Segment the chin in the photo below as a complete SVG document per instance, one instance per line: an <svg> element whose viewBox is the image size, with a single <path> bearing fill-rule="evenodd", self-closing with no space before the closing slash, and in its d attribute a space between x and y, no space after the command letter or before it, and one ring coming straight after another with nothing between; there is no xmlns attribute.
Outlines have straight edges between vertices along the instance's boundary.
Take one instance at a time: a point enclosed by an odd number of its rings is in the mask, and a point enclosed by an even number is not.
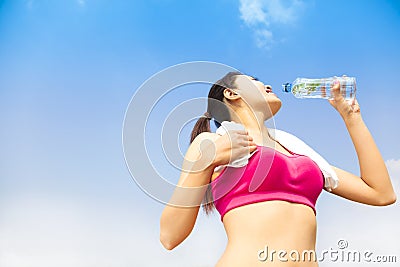
<svg viewBox="0 0 400 267"><path fill-rule="evenodd" d="M267 108L266 113L266 120L269 119L275 115L280 109L282 105L282 102L278 99L274 101L269 101L268 106L269 104L269 108Z"/></svg>

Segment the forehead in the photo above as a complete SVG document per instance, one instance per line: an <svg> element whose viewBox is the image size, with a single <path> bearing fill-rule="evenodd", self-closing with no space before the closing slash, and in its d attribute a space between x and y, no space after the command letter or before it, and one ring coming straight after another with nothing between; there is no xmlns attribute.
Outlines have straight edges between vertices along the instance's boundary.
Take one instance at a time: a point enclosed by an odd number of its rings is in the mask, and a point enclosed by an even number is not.
<svg viewBox="0 0 400 267"><path fill-rule="evenodd" d="M242 75L237 75L236 78L236 82L246 82L246 83L252 80L256 79L256 78L250 75L246 75L244 74Z"/></svg>
<svg viewBox="0 0 400 267"><path fill-rule="evenodd" d="M251 80L255 78L256 77L249 75L244 74L240 75L237 75L236 78L243 79Z"/></svg>

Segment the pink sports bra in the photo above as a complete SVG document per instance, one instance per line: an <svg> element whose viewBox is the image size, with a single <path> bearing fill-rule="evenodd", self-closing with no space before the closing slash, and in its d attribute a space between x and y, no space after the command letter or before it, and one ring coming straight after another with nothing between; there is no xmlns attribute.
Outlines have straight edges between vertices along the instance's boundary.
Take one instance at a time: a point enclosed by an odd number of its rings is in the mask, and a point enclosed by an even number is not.
<svg viewBox="0 0 400 267"><path fill-rule="evenodd" d="M315 205L318 197L323 189L324 179L323 175L317 164L307 156L298 154L291 152L291 155L287 155L272 148L258 145L256 151L251 157L247 165L239 168L231 167L225 167L222 171L211 183L211 188L215 206L221 216L221 222L226 213L235 208L249 204L270 200L281 200L304 204L312 208L316 215Z"/></svg>

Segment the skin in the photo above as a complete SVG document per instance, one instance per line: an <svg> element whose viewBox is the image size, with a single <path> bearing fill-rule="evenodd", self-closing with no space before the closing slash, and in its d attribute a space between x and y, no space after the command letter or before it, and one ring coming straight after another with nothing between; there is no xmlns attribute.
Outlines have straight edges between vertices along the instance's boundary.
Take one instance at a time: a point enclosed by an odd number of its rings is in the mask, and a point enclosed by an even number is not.
<svg viewBox="0 0 400 267"><path fill-rule="evenodd" d="M236 88L224 89L224 102L230 107L232 120L244 124L246 131L230 131L228 135L219 136L213 133L201 133L191 144L185 156L182 173L176 189L168 205L164 209L160 219L160 241L166 249L171 250L187 238L194 226L205 191L205 186L219 175L214 169L256 149L256 144L271 147L285 154L290 154L287 150L270 137L264 122L276 114L282 105L281 100L274 94L266 92L272 88L250 76L240 75L236 78ZM217 267L254 266L319 266L316 261L292 261L288 253L280 256L287 262L279 260L278 251L283 250L289 253L292 249L300 253L306 250L315 252L316 236L316 218L310 206L278 200L271 200L239 207L227 212L222 220L228 239L227 247L216 265ZM332 165L339 178L338 186L329 193L357 202L377 206L390 205L397 200L383 159L368 129L362 119L358 102L348 103L339 93L340 85L336 84L333 88L335 98L329 101L330 105L337 110L344 122L357 152L360 170L360 177ZM257 256L259 251L264 248L268 246L269 257L267 261L260 261ZM276 251L271 262L271 250Z"/></svg>

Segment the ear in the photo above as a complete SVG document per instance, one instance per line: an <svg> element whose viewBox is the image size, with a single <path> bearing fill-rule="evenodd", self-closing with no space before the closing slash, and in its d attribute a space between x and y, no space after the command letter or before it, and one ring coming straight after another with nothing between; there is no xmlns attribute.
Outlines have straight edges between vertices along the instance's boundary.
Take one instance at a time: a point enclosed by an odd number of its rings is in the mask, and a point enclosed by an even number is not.
<svg viewBox="0 0 400 267"><path fill-rule="evenodd" d="M233 90L229 88L225 88L227 89L224 89L223 93L225 98L229 99L230 100L235 100L240 98L242 97Z"/></svg>

